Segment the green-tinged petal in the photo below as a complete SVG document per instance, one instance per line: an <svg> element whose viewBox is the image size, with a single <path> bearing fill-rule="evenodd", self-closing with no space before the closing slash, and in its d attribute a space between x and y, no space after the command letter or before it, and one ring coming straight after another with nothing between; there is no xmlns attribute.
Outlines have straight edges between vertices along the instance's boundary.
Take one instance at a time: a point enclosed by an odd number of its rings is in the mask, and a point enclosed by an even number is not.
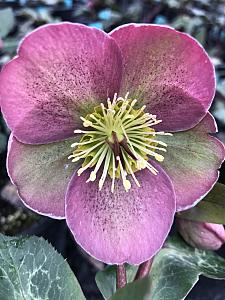
<svg viewBox="0 0 225 300"><path fill-rule="evenodd" d="M173 136L162 136L160 139L168 144L166 156L162 166L170 177L173 183L176 195L177 203L177 210L183 210L193 206L205 196L211 189L217 180L218 178L218 169L223 161L225 154L225 150L223 144L218 139L207 133L215 132L216 129L213 117L209 114L194 128L190 130L173 134Z"/></svg>
<svg viewBox="0 0 225 300"><path fill-rule="evenodd" d="M65 214L64 209L65 193L67 185L76 166L76 165L68 160L68 157L71 152L71 145L74 139L68 139L60 142L42 145L29 145L18 142L15 137L11 136L9 142L8 165L8 171L12 181L17 186L19 194L26 206L39 213L45 215L55 218L64 218Z"/></svg>
<svg viewBox="0 0 225 300"><path fill-rule="evenodd" d="M202 222L206 222L220 224L225 224L225 185L220 183L216 183L213 188L202 201L199 202L196 206L184 211L177 213L177 217L188 220Z"/></svg>

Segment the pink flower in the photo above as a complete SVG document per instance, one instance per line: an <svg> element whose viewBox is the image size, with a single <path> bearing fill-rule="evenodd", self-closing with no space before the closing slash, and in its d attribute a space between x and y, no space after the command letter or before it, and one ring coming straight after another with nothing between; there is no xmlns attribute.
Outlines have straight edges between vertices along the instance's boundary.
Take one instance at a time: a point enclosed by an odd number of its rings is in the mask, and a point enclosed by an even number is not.
<svg viewBox="0 0 225 300"><path fill-rule="evenodd" d="M12 133L9 143L8 160L8 171L12 181L17 187L21 198L27 206L41 214L60 219L66 218L68 225L76 240L85 250L98 259L108 263L124 263L138 264L150 258L160 249L171 227L175 212L192 206L202 199L217 181L218 171L225 154L223 145L208 133L216 133L216 125L212 116L208 113L215 91L215 78L214 69L204 49L191 37L167 27L161 26L134 24L122 26L107 34L100 30L77 24L63 23L63 24L43 26L28 35L22 42L19 48L17 57L5 66L0 76L0 92L2 112Z"/></svg>
<svg viewBox="0 0 225 300"><path fill-rule="evenodd" d="M186 242L192 246L198 248L208 250L218 250L225 242L225 233L224 226L220 224L216 224L203 222L197 222L178 218L177 220L178 230Z"/></svg>

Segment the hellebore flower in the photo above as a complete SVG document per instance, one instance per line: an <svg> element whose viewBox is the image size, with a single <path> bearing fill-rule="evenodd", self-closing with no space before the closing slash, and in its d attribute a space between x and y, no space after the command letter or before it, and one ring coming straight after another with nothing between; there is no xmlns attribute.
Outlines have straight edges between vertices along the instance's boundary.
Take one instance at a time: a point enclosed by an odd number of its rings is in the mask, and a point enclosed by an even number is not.
<svg viewBox="0 0 225 300"><path fill-rule="evenodd" d="M225 242L225 230L223 225L203 222L197 222L178 218L177 221L178 230L181 235L187 243L194 247L201 249L208 250L218 250Z"/></svg>
<svg viewBox="0 0 225 300"><path fill-rule="evenodd" d="M27 206L39 213L54 218L66 218L67 223L77 242L94 257L107 263L124 263L138 264L150 258L160 249L171 227L175 212L193 206L210 190L217 180L219 167L224 158L224 147L217 139L208 134L216 132L216 125L212 116L208 113L215 91L215 78L214 69L207 55L201 46L191 37L167 27L150 25L138 25L132 24L119 27L109 34L97 29L77 24L64 23L44 26L34 31L23 40L19 48L17 57L5 66L0 77L0 92L2 112L12 133L9 143L8 160L8 171L12 181L17 187L21 198Z"/></svg>

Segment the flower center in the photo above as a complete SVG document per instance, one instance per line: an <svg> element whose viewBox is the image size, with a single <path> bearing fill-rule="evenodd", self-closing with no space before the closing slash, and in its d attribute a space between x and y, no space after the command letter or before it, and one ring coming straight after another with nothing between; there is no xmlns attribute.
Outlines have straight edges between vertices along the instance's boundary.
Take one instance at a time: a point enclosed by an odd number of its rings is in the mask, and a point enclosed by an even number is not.
<svg viewBox="0 0 225 300"><path fill-rule="evenodd" d="M113 193L116 179L122 179L123 185L127 192L131 187L131 183L127 178L127 174L131 175L136 185L140 187L140 184L135 175L136 171L147 168L152 174L157 175L157 169L148 162L149 157L154 157L157 161L162 162L165 156L157 152L166 152L167 144L157 139L156 136L165 135L172 135L169 133L161 132L157 132L153 129L154 125L159 124L162 120L157 120L156 116L145 112L146 106L136 109L134 108L138 100L128 99L128 92L124 98L119 97L115 94L112 102L108 98L106 108L103 103L95 108L93 113L81 118L84 126L91 130L75 130L74 133L83 134L79 142L70 146L76 148L69 157L74 162L81 160L83 161L82 166L77 172L79 177L87 168L93 168L87 181L95 181L97 177L97 173L101 171L101 176L99 182L99 189L101 190L108 174L112 179L111 190Z"/></svg>

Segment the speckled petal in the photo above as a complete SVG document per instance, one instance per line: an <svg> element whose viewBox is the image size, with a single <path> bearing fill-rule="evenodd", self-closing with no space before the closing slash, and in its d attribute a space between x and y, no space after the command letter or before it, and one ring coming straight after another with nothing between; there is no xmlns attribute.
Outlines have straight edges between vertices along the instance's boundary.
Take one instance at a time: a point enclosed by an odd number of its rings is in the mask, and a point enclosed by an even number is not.
<svg viewBox="0 0 225 300"><path fill-rule="evenodd" d="M17 186L19 194L25 205L31 209L41 214L54 218L65 218L65 197L66 189L76 165L68 160L68 156L71 152L71 148L70 146L74 139L70 139L45 145L27 145L17 141L15 137L11 136L9 141L8 164L8 172L13 183Z"/></svg>
<svg viewBox="0 0 225 300"><path fill-rule="evenodd" d="M192 207L204 197L211 189L218 179L218 171L225 156L225 150L223 145L219 140L208 133L214 133L216 130L216 125L213 117L208 113L204 119L194 128L184 132L174 133L173 136L162 136L160 139L168 144L167 150L164 161L161 165L169 176L174 186L177 202L177 210L180 211Z"/></svg>
<svg viewBox="0 0 225 300"><path fill-rule="evenodd" d="M214 68L207 54L197 41L192 38L188 35L177 31L171 28L163 26L142 24L129 24L117 28L110 34L115 40L121 49L123 58L124 72L121 89L121 95L130 91L130 96L138 99L140 104L146 104L149 113L156 114L158 119L162 119L163 122L157 127L161 130L172 131L179 131L189 129L195 126L205 115L211 104L215 91L215 79Z"/></svg>
<svg viewBox="0 0 225 300"><path fill-rule="evenodd" d="M66 220L76 240L86 251L99 260L111 264L118 264L126 262L133 264L138 264L152 257L161 247L170 229L173 220L175 208L175 201L173 187L167 175L160 169L159 175L156 176L145 170L136 173L139 180L142 186L139 188L134 184L128 193L123 188L121 181L117 182L114 193L110 192L111 180L109 177L103 187L102 191L99 191L98 186L96 182L86 183L89 172L79 177L75 175L72 179L68 188L66 199Z"/></svg>
<svg viewBox="0 0 225 300"><path fill-rule="evenodd" d="M67 138L73 135L73 130L81 126L80 116L92 112L93 106L111 96L118 91L121 78L121 54L115 41L102 31L79 24L63 23L43 26L26 36L19 47L18 56L5 66L0 76L0 95L3 114L14 135L22 142L31 144L51 142Z"/></svg>

